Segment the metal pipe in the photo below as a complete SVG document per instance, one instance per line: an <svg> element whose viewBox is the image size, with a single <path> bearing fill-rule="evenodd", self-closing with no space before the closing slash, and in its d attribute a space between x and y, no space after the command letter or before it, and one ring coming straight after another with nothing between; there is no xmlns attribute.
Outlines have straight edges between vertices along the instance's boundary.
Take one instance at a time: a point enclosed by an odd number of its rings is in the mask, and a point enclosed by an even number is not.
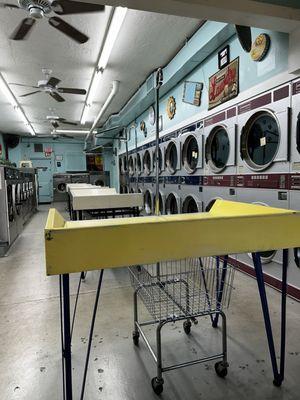
<svg viewBox="0 0 300 400"><path fill-rule="evenodd" d="M110 93L103 106L99 112L90 130L85 139L85 141L86 143L88 139L95 129L99 121L117 93L119 88L119 81L113 81L112 84L112 89Z"/></svg>

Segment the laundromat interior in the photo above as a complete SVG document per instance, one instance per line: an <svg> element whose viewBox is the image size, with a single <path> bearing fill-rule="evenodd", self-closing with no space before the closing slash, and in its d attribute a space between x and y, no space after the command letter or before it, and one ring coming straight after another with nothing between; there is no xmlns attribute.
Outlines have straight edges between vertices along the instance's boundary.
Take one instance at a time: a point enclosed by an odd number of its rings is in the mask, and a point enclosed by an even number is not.
<svg viewBox="0 0 300 400"><path fill-rule="evenodd" d="M300 0L178 0L158 1L134 0L60 0L0 0L0 400L219 400L296 400L300 398L300 15Z"/></svg>

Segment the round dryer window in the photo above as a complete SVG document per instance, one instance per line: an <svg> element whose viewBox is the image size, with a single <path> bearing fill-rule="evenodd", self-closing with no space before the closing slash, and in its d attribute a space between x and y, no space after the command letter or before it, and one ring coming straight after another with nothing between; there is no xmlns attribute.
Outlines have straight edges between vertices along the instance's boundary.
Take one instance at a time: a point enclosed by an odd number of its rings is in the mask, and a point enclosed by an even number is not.
<svg viewBox="0 0 300 400"><path fill-rule="evenodd" d="M161 172L162 168L162 152L160 148L159 149L159 173ZM156 158L155 156L156 152L154 149L153 154L152 162L153 164L153 171L157 170L156 169Z"/></svg>
<svg viewBox="0 0 300 400"><path fill-rule="evenodd" d="M165 157L165 165L168 170L171 174L174 174L175 173L177 168L178 158L177 149L175 143L171 141L168 145L166 150Z"/></svg>
<svg viewBox="0 0 300 400"><path fill-rule="evenodd" d="M275 117L270 113L266 111L255 113L248 121L245 126L241 137L242 143L242 155L245 161L252 170L262 170L268 167L273 162L278 150L280 142L280 130L279 125Z"/></svg>
<svg viewBox="0 0 300 400"><path fill-rule="evenodd" d="M194 197L190 196L187 196L184 201L183 203L182 210L183 213L195 213L199 212L198 206L196 201Z"/></svg>
<svg viewBox="0 0 300 400"><path fill-rule="evenodd" d="M101 179L97 179L94 183L95 187L96 186L104 187L105 186L105 182Z"/></svg>
<svg viewBox="0 0 300 400"><path fill-rule="evenodd" d="M145 174L149 175L151 171L151 159L150 152L147 150L146 150L143 157L143 165Z"/></svg>
<svg viewBox="0 0 300 400"><path fill-rule="evenodd" d="M129 167L129 173L131 176L134 175L135 170L134 161L133 157L131 156L130 155L128 163Z"/></svg>
<svg viewBox="0 0 300 400"><path fill-rule="evenodd" d="M182 154L183 165L185 169L188 173L192 173L196 170L198 162L199 156L199 149L197 141L194 135L189 135L185 140L183 145Z"/></svg>
<svg viewBox="0 0 300 400"><path fill-rule="evenodd" d="M58 192L63 193L67 192L66 191L66 183L59 183L57 187Z"/></svg>
<svg viewBox="0 0 300 400"><path fill-rule="evenodd" d="M152 196L149 190L146 190L145 194L144 195L144 204L145 210L147 214L151 214L152 212Z"/></svg>
<svg viewBox="0 0 300 400"><path fill-rule="evenodd" d="M172 193L170 193L167 198L166 201L166 207L165 205L166 210L166 214L177 214L179 213L177 200L174 194Z"/></svg>
<svg viewBox="0 0 300 400"><path fill-rule="evenodd" d="M142 170L142 166L141 157L139 153L137 153L136 160L136 169L138 174L141 174Z"/></svg>
<svg viewBox="0 0 300 400"><path fill-rule="evenodd" d="M228 160L230 149L230 144L228 134L225 128L221 126L216 126L210 133L207 139L206 144L205 153L207 162L212 171L217 172L221 172L226 166Z"/></svg>

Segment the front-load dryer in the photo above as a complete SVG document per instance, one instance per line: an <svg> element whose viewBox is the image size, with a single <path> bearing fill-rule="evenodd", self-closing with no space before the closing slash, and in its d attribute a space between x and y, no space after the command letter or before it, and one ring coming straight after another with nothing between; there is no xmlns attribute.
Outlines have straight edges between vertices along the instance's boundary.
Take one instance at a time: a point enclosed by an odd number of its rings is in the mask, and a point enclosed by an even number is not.
<svg viewBox="0 0 300 400"><path fill-rule="evenodd" d="M291 161L290 172L294 174L300 173L300 80L298 79L292 83L291 112L292 112L291 133L291 144L290 148L291 154Z"/></svg>
<svg viewBox="0 0 300 400"><path fill-rule="evenodd" d="M238 174L273 173L289 173L288 153L290 134L290 84L286 84L282 86L274 89L249 100L238 105L238 170Z"/></svg>
<svg viewBox="0 0 300 400"><path fill-rule="evenodd" d="M236 151L237 129L237 111L236 106L210 117L204 120L205 151L204 175L236 175Z"/></svg>

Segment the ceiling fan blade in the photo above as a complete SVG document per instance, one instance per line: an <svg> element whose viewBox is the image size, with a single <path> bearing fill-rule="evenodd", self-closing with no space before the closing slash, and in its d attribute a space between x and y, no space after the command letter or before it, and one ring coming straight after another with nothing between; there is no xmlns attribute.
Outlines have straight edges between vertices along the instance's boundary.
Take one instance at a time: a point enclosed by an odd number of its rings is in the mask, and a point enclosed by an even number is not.
<svg viewBox="0 0 300 400"><path fill-rule="evenodd" d="M42 92L39 90L37 91L32 92L25 94L18 96L20 97L25 97L38 93Z"/></svg>
<svg viewBox="0 0 300 400"><path fill-rule="evenodd" d="M60 79L53 77L52 77L48 80L47 85L49 85L55 88L61 81Z"/></svg>
<svg viewBox="0 0 300 400"><path fill-rule="evenodd" d="M56 121L52 121L54 122L51 122L51 126L52 125L54 129L56 129L60 126L59 125Z"/></svg>
<svg viewBox="0 0 300 400"><path fill-rule="evenodd" d="M78 123L65 120L59 122L62 124L70 125L74 126L77 126L78 124Z"/></svg>
<svg viewBox="0 0 300 400"><path fill-rule="evenodd" d="M50 96L58 102L64 102L65 100L64 98L60 96L57 92L48 92Z"/></svg>
<svg viewBox="0 0 300 400"><path fill-rule="evenodd" d="M0 3L0 8L6 8L17 9L21 9L20 7L14 4L8 3Z"/></svg>
<svg viewBox="0 0 300 400"><path fill-rule="evenodd" d="M244 50L249 53L251 50L252 45L252 41L251 28L247 26L237 25L235 26L238 38L241 45Z"/></svg>
<svg viewBox="0 0 300 400"><path fill-rule="evenodd" d="M61 134L58 136L62 137L74 139L74 136L72 136L65 134Z"/></svg>
<svg viewBox="0 0 300 400"><path fill-rule="evenodd" d="M78 14L84 13L99 12L104 11L105 7L104 5L88 3L74 1L68 0L58 0L52 2L52 9L55 13L59 15Z"/></svg>
<svg viewBox="0 0 300 400"><path fill-rule="evenodd" d="M9 85L14 85L24 87L38 89L38 86L32 86L24 84L16 83L9 83Z"/></svg>
<svg viewBox="0 0 300 400"><path fill-rule="evenodd" d="M82 89L70 88L64 88L60 87L59 89L58 87L58 92L61 93L75 94L82 95L86 95L86 90Z"/></svg>
<svg viewBox="0 0 300 400"><path fill-rule="evenodd" d="M50 18L49 19L49 24L69 37L77 42L82 44L88 41L89 39L90 38L75 28L58 17L52 17Z"/></svg>
<svg viewBox="0 0 300 400"><path fill-rule="evenodd" d="M10 39L15 40L24 40L29 34L36 22L36 20L32 18L26 18L22 20L22 21L10 37Z"/></svg>

